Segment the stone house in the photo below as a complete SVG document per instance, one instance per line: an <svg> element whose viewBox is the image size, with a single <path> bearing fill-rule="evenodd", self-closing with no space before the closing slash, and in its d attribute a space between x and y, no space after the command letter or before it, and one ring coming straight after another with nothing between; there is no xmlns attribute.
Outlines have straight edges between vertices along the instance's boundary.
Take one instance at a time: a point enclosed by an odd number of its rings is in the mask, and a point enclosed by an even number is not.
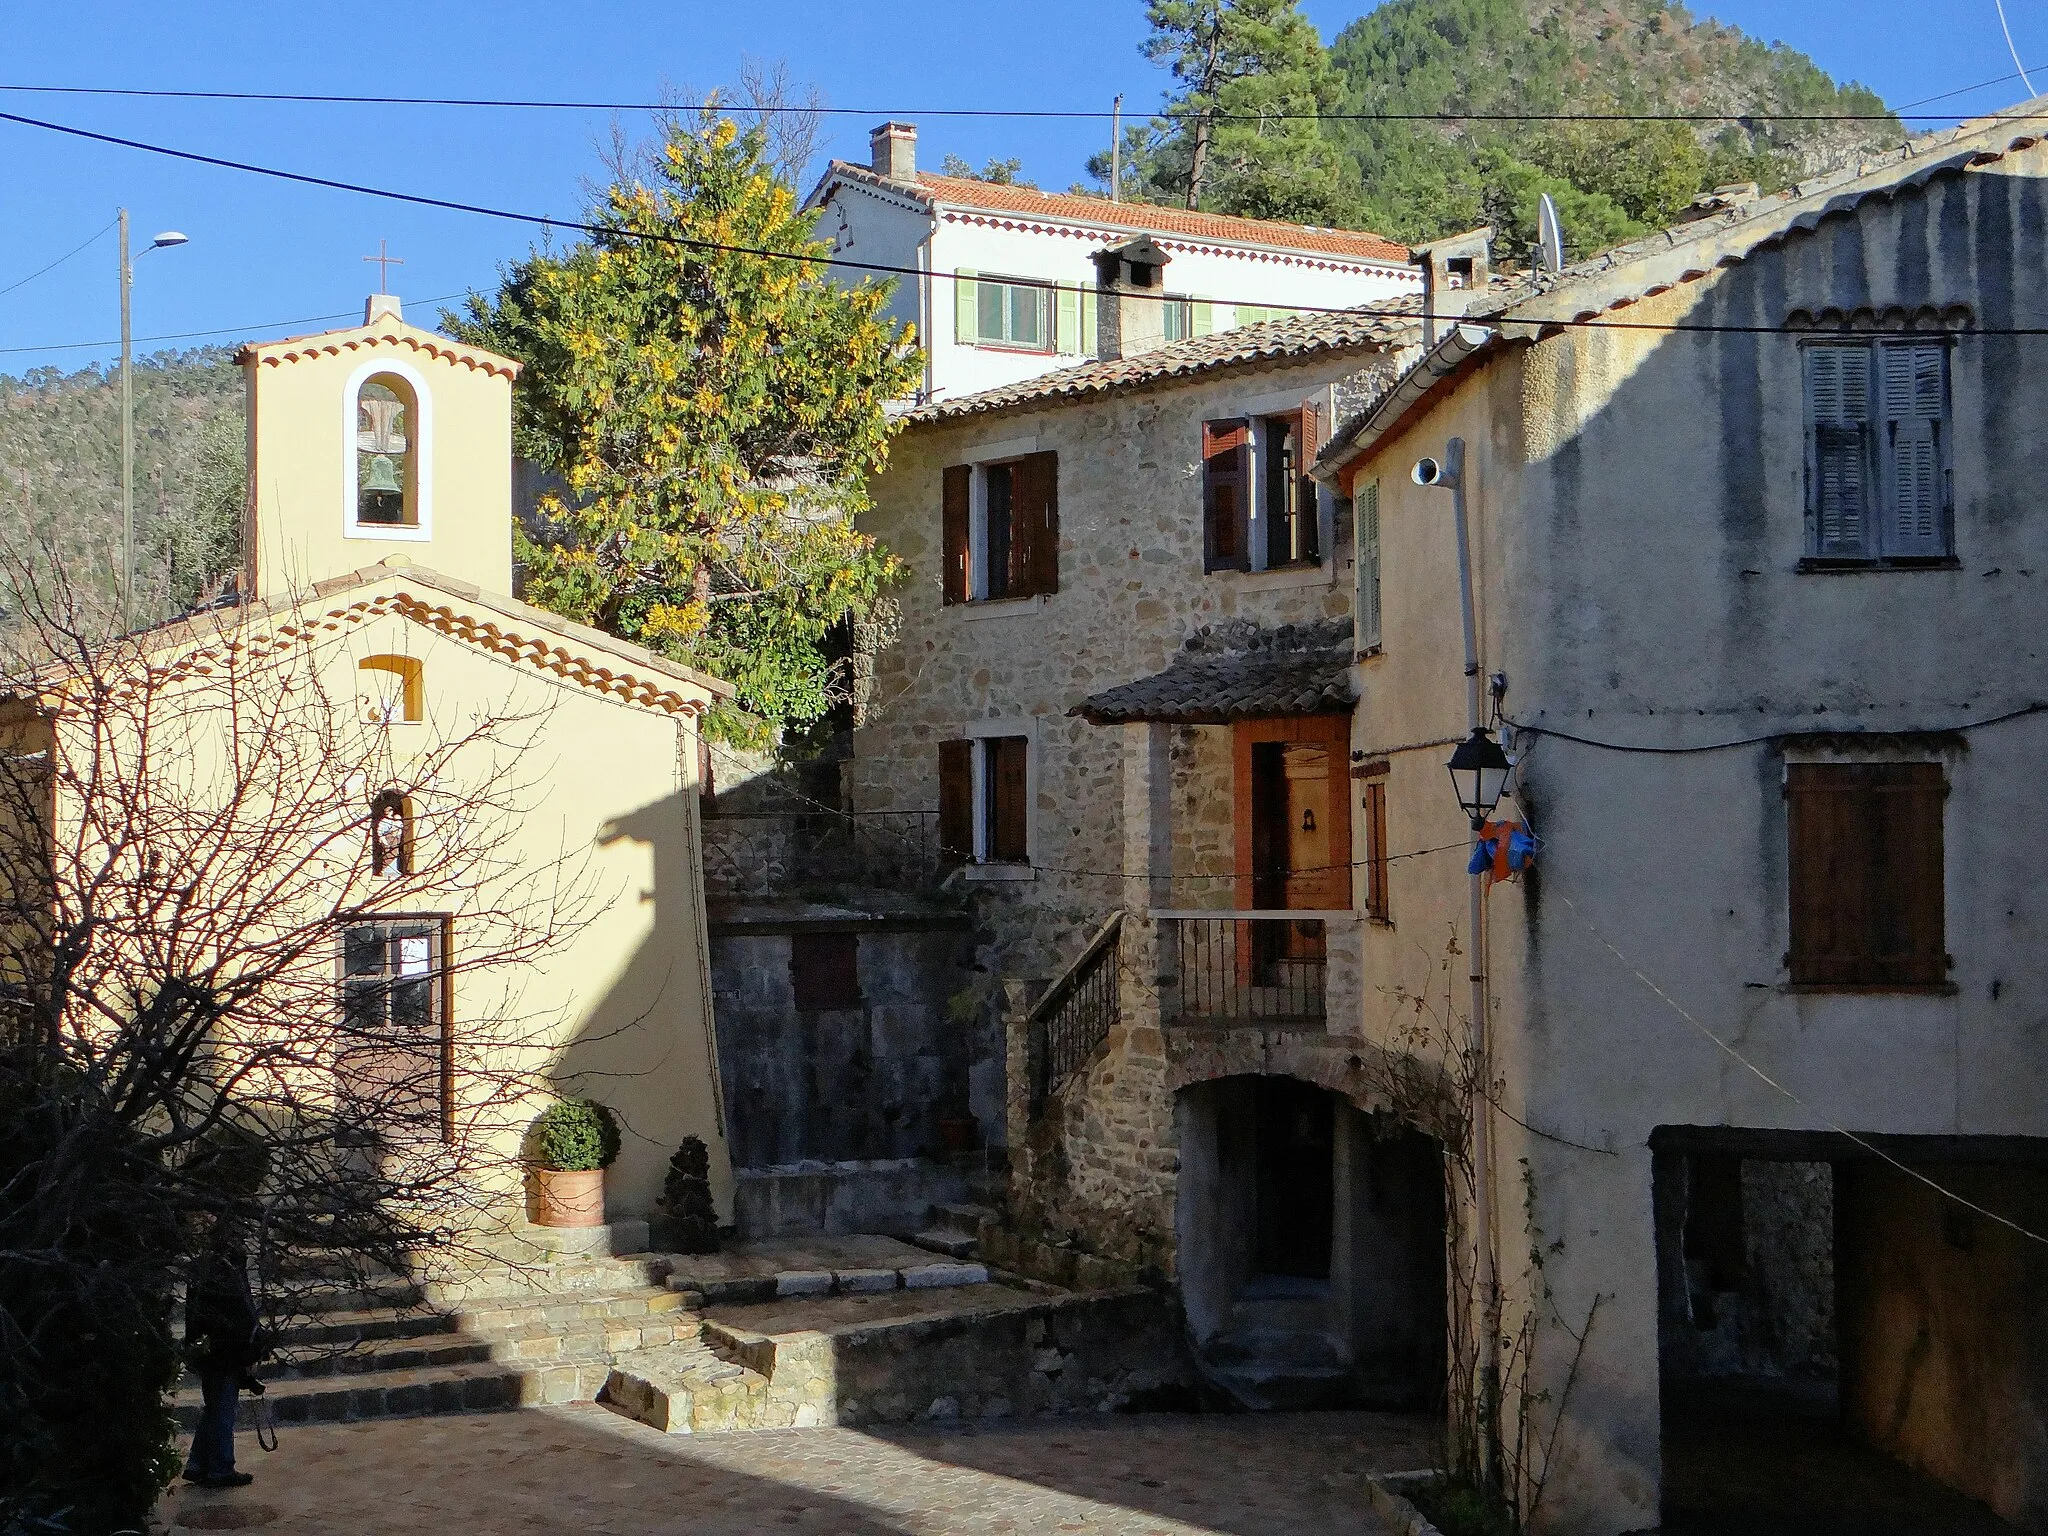
<svg viewBox="0 0 2048 1536"><path fill-rule="evenodd" d="M1410 478L1426 455L1459 473L1469 518L1479 666L1519 761L1500 815L1525 821L1540 843L1533 871L1490 887L1476 944L1459 853L1399 860L1363 933L1361 1045L1400 1054L1408 994L1438 986L1446 935L1480 963L1491 1052L1491 1195L1503 1254L1545 1253L1540 1275L1502 1264L1508 1322L1533 1315L1535 1413L1559 1420L1545 1526L1605 1536L1674 1517L1666 1473L1710 1436L1761 1466L1827 1424L2036 1530L2047 1530L2048 1059L2042 1054L2045 904L2007 821L2035 749L2048 750L2035 639L2047 616L2048 528L2036 504L2048 450L2026 411L2048 376L2048 147L2036 139L2039 101L1763 199L1741 195L1696 221L1513 290L1485 292L1322 450L1317 476L1355 504L1377 506L1380 568L1350 745L1397 851L1458 844L1466 824L1443 775L1445 744L1468 732L1453 496Z"/></svg>
<svg viewBox="0 0 2048 1536"><path fill-rule="evenodd" d="M921 400L951 399L1068 368L1096 353L1094 252L1149 235L1173 258L1167 288L1151 296L1168 340L1192 339L1312 308L1353 306L1413 296L1420 285L1404 247L1378 235L1241 218L943 175L917 169L917 127L888 121L872 130L870 165L832 161L805 203L852 281L872 277L857 262L918 275L897 277L889 313L914 328L927 362Z"/></svg>
<svg viewBox="0 0 2048 1536"><path fill-rule="evenodd" d="M844 770L855 822L914 813L935 817L946 885L972 920L974 968L962 1013L982 1052L971 1066L971 1110L1009 1158L1010 1261L1055 1273L1146 1272L1173 1279L1223 1383L1247 1401L1426 1398L1440 1334L1426 1303L1440 1260L1438 1173L1408 1140L1378 1136L1366 1112L1376 1106L1345 1033L1361 1008L1345 745L1352 703L1352 506L1304 478L1316 444L1387 376L1413 320L1370 310L1279 321L1171 343L1158 331L1157 306L1124 302L1163 283L1131 268L1164 254L1137 240L1104 254L1101 359L1031 380L922 406L908 414L864 524L909 565L898 638L874 657L874 700ZM1418 1257L1389 1330L1367 1314L1364 1253L1376 1243ZM1367 1200L1376 1157L1398 1190ZM1267 1221L1247 1220L1263 1182Z"/></svg>

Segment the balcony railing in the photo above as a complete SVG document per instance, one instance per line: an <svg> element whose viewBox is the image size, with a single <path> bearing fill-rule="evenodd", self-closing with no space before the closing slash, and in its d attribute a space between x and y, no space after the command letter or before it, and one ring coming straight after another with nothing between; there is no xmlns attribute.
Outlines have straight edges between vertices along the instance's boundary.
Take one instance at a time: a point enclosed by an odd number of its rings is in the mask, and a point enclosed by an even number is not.
<svg viewBox="0 0 2048 1536"><path fill-rule="evenodd" d="M1328 924L1351 914L1256 910L1229 912L1176 911L1151 914L1173 946L1166 960L1175 985L1169 994L1167 1022L1202 1025L1251 1024L1279 1027L1321 1027L1327 1019Z"/></svg>
<svg viewBox="0 0 2048 1536"><path fill-rule="evenodd" d="M1029 1014L1032 1056L1032 1105L1041 1106L1055 1085L1085 1066L1120 1017L1119 984L1120 935L1124 914L1118 912L1105 923L1067 971L1051 985Z"/></svg>

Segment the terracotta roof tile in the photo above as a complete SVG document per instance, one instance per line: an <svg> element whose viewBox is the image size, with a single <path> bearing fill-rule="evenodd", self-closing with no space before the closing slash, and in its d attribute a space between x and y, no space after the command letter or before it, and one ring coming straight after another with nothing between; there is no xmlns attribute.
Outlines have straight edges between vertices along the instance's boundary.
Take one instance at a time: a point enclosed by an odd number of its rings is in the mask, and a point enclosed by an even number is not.
<svg viewBox="0 0 2048 1536"><path fill-rule="evenodd" d="M870 168L835 160L827 173L917 196L932 204L1097 224L1111 229L1140 231L1406 266L1409 248L1377 234L1228 216L1155 205L1112 202L1105 198L1067 193L1049 193L1026 187L920 173L916 189L875 174Z"/></svg>
<svg viewBox="0 0 2048 1536"><path fill-rule="evenodd" d="M1407 295L1366 308L1307 315L1232 329L1159 347L1130 358L1092 361L1005 386L927 403L905 413L904 422L916 424L988 414L1050 402L1088 399L1157 382L1194 377L1216 370L1354 352L1390 350L1413 341L1421 296Z"/></svg>
<svg viewBox="0 0 2048 1536"><path fill-rule="evenodd" d="M1068 712L1101 724L1149 721L1220 724L1240 719L1349 712L1353 706L1351 626L1347 621L1266 631L1243 623L1198 631L1164 671L1090 696Z"/></svg>

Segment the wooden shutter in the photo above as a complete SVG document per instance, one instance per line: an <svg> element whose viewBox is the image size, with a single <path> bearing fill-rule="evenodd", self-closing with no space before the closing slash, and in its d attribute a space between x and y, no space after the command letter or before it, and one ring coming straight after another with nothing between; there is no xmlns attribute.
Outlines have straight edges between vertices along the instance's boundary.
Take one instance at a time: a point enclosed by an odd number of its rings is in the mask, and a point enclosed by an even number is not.
<svg viewBox="0 0 2048 1536"><path fill-rule="evenodd" d="M1204 422L1202 432L1205 571L1250 569L1246 517L1247 472L1250 423L1243 419Z"/></svg>
<svg viewBox="0 0 2048 1536"><path fill-rule="evenodd" d="M1028 862L1028 739L1021 736L988 739L986 773L988 790L987 831L988 844L987 857L992 862Z"/></svg>
<svg viewBox="0 0 2048 1536"><path fill-rule="evenodd" d="M965 603L970 598L970 521L972 466L962 464L945 467L942 478L942 603L947 604Z"/></svg>
<svg viewBox="0 0 2048 1536"><path fill-rule="evenodd" d="M1870 558L1875 554L1871 510L1870 392L1870 348L1866 345L1815 345L1805 349L1808 418L1811 438L1810 509L1813 555L1825 558Z"/></svg>
<svg viewBox="0 0 2048 1536"><path fill-rule="evenodd" d="M1058 453L1047 451L1026 456L1012 464L1012 532L1010 596L1057 593L1059 568L1058 475Z"/></svg>
<svg viewBox="0 0 2048 1536"><path fill-rule="evenodd" d="M965 739L939 742L939 843L942 862L955 863L973 859L973 743Z"/></svg>
<svg viewBox="0 0 2048 1536"><path fill-rule="evenodd" d="M1793 983L1824 986L1929 986L1946 980L1942 811L1946 790L1939 763L1889 763L1885 764L1793 764L1787 771L1791 948L1787 958Z"/></svg>
<svg viewBox="0 0 2048 1536"><path fill-rule="evenodd" d="M1321 411L1317 402L1304 400L1294 415L1293 428L1296 451L1296 484L1293 489L1293 503L1301 528L1299 547L1302 559L1314 563L1320 559L1320 525L1318 487L1308 472L1314 462L1320 442Z"/></svg>
<svg viewBox="0 0 2048 1536"><path fill-rule="evenodd" d="M1083 356L1093 358L1098 354L1100 317L1097 291L1092 287L1084 287L1079 294L1079 344L1076 350Z"/></svg>
<svg viewBox="0 0 2048 1536"><path fill-rule="evenodd" d="M1212 301L1196 300L1191 302L1191 336L1197 337L1207 336L1214 333L1214 307Z"/></svg>
<svg viewBox="0 0 2048 1536"><path fill-rule="evenodd" d="M978 321L978 285L971 270L959 269L955 274L954 288L955 296L956 343L973 346L980 340Z"/></svg>
<svg viewBox="0 0 2048 1536"><path fill-rule="evenodd" d="M1878 352L1886 490L1886 519L1881 546L1885 555L1915 557L1941 556L1948 553L1944 431L1947 425L1946 348L1941 342L1882 343Z"/></svg>
<svg viewBox="0 0 2048 1536"><path fill-rule="evenodd" d="M861 1004L858 964L858 939L855 933L801 932L790 935L790 971L794 1007L800 1011L858 1008Z"/></svg>
<svg viewBox="0 0 2048 1536"><path fill-rule="evenodd" d="M1382 644L1381 567L1379 483L1376 479L1356 489L1354 507L1357 577L1356 650L1361 655L1379 651Z"/></svg>
<svg viewBox="0 0 2048 1536"><path fill-rule="evenodd" d="M1386 765L1381 763L1379 776L1365 781L1361 803L1365 822L1366 852L1366 873L1364 909L1368 916L1381 922L1389 921L1389 865L1386 816Z"/></svg>

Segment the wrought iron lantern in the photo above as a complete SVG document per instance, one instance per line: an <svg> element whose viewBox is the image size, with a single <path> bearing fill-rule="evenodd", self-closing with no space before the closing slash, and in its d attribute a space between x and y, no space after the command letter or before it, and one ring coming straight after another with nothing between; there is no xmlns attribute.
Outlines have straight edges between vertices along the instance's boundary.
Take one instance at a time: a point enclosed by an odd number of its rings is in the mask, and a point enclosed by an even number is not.
<svg viewBox="0 0 2048 1536"><path fill-rule="evenodd" d="M1490 817L1503 793L1513 764L1501 746L1484 727L1475 727L1471 735L1457 747L1447 765L1460 803L1475 829Z"/></svg>

